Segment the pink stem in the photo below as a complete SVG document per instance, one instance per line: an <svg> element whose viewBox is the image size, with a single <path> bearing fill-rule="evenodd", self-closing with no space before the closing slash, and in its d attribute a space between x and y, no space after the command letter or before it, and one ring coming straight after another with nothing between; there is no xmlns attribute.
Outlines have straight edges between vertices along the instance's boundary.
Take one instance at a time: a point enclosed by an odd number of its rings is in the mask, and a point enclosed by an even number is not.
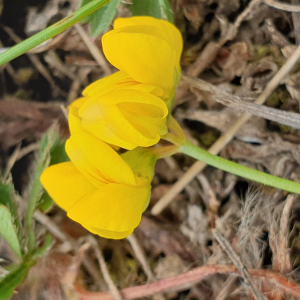
<svg viewBox="0 0 300 300"><path fill-rule="evenodd" d="M213 274L222 274L239 273L238 269L234 266L224 265L210 265L199 267L185 273L175 276L157 281L153 283L122 289L120 292L124 300L130 300L150 296L158 293L165 292L172 288L180 289L181 285L183 288L186 284L190 284L198 282ZM300 287L296 284L278 273L268 270L263 269L259 270L255 269L249 269L250 275L255 278L271 284L276 288L281 290L281 291L300 299ZM108 292L90 292L76 286L76 291L80 294L79 300L114 300L113 296Z"/></svg>

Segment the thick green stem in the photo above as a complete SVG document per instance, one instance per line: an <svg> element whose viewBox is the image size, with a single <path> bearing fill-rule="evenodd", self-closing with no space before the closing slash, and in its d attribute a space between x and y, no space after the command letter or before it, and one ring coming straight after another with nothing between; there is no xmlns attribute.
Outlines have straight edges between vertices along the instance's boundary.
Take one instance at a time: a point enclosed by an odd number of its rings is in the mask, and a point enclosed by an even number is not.
<svg viewBox="0 0 300 300"><path fill-rule="evenodd" d="M1 54L0 55L0 65L10 61L42 43L60 33L68 28L77 22L81 20L101 7L111 0L94 0L79 9L65 18L51 26L45 29L33 36L20 43L8 50Z"/></svg>
<svg viewBox="0 0 300 300"><path fill-rule="evenodd" d="M295 182L268 174L246 167L211 154L202 149L197 147L187 140L186 140L183 145L179 148L178 152L181 152L204 162L210 165L223 170L245 178L267 185L280 189L295 193L300 194L300 183Z"/></svg>

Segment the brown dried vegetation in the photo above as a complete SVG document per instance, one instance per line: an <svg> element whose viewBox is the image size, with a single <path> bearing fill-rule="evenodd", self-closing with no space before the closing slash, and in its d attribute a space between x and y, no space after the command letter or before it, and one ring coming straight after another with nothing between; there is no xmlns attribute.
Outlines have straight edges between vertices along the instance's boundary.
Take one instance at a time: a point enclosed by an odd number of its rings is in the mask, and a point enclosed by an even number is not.
<svg viewBox="0 0 300 300"><path fill-rule="evenodd" d="M191 169L194 159L178 154L173 157L157 162L151 203L134 235L126 240L114 241L90 236L87 231L67 218L63 212L55 206L46 214L36 212L37 228L42 235L47 229L55 237L55 244L47 255L31 269L27 279L11 299L76 299L87 300L152 298L157 299L203 300L268 299L272 300L300 299L299 275L300 257L300 204L298 196L255 184L246 180L200 163ZM174 115L183 128L186 136L198 145L244 165L279 176L300 181L300 172L299 61L289 65L289 74L281 76L274 85L272 78L295 52L300 42L300 11L297 1L282 3L272 0L265 1L259 0L171 0L176 24L183 34L185 45L182 60L183 79L178 88ZM88 37L88 27L78 25L55 37L50 42L15 60L0 67L0 163L3 170L12 168L13 180L21 195L28 179L34 144L54 121L58 119L62 138L69 136L63 108L79 96L83 88L91 82L114 71L102 57L100 36L92 45L83 41ZM15 10L11 0L0 1L1 24L0 33L1 47L8 47L63 17L78 7L78 1L57 0L25 1ZM5 259L4 264L13 260L5 243L1 240L0 257ZM128 5L122 3L117 16L130 16ZM14 166L9 166L11 154L17 149L24 152L14 159ZM232 126L246 113L252 114L233 130ZM227 135L227 142L222 142L221 135Z"/></svg>

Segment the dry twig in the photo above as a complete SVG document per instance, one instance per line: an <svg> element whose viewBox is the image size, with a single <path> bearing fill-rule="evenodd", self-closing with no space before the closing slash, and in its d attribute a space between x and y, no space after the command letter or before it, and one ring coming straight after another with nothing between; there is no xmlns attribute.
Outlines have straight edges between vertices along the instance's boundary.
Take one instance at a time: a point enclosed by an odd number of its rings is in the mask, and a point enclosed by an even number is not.
<svg viewBox="0 0 300 300"><path fill-rule="evenodd" d="M95 44L91 42L90 38L82 27L79 23L78 23L73 26L76 28L76 29L81 38L88 48L90 52L95 59L102 68L105 74L105 75L109 75L112 73L107 62L102 54Z"/></svg>
<svg viewBox="0 0 300 300"><path fill-rule="evenodd" d="M283 274L288 273L292 271L292 267L290 257L290 250L288 245L289 227L291 209L294 201L297 195L291 193L287 198L283 209L280 221L280 227L278 235L276 237L276 250L274 254L273 263L273 269L277 271L276 269ZM274 265L276 261L277 266Z"/></svg>
<svg viewBox="0 0 300 300"><path fill-rule="evenodd" d="M230 93L226 92L219 88L203 80L199 79L192 78L187 76L182 76L184 80L188 82L190 86L206 91L210 92L214 94L213 99L225 105L244 112L254 115L262 117L269 120L295 128L300 129L300 114L298 113L289 112L265 106L254 103L244 101L239 97Z"/></svg>
<svg viewBox="0 0 300 300"><path fill-rule="evenodd" d="M228 241L215 229L213 229L212 232L214 236L220 245L230 258L234 264L239 270L244 281L249 287L249 288L253 294L255 299L258 300L264 300L265 298L256 288L251 278L250 274L248 270L242 262L240 258L236 253Z"/></svg>
<svg viewBox="0 0 300 300"><path fill-rule="evenodd" d="M292 5L287 3L283 3L275 0L263 0L263 2L264 2L270 6L271 6L278 9L291 12L300 12L300 6L298 5Z"/></svg>
<svg viewBox="0 0 300 300"><path fill-rule="evenodd" d="M138 259L142 266L147 276L149 281L152 282L156 280L154 275L146 258L144 251L140 245L134 233L131 234L131 235L127 237L127 239L130 243L135 254L137 259Z"/></svg>
<svg viewBox="0 0 300 300"><path fill-rule="evenodd" d="M228 297L233 286L236 282L238 277L237 274L231 274L227 279L223 285L221 289L221 290L218 295L215 299L216 300L224 300Z"/></svg>
<svg viewBox="0 0 300 300"><path fill-rule="evenodd" d="M102 253L98 246L96 239L93 236L89 235L88 238L94 250L98 261L100 266L101 271L103 275L104 279L108 286L111 294L112 295L114 300L121 300L123 299L119 291L111 278L106 264Z"/></svg>

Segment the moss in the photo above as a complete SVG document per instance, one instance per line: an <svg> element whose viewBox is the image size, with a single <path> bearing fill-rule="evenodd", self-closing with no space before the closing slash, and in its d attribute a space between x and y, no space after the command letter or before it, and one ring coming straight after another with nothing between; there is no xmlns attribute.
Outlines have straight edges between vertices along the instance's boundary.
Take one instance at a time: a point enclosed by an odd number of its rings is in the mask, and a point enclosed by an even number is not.
<svg viewBox="0 0 300 300"><path fill-rule="evenodd" d="M209 131L205 133L200 135L200 141L204 146L209 147L219 138L219 133L215 131Z"/></svg>
<svg viewBox="0 0 300 300"><path fill-rule="evenodd" d="M266 106L273 107L277 107L283 103L285 103L291 97L286 89L282 89L278 88L280 89L276 89L268 98L265 103Z"/></svg>

